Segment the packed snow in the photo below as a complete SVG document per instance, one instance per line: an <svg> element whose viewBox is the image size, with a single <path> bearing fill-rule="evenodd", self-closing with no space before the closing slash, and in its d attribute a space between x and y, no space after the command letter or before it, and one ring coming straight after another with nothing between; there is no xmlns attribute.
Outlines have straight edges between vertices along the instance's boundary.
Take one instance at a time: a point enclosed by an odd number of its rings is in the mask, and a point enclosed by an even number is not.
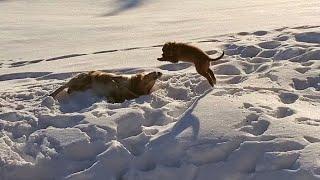
<svg viewBox="0 0 320 180"><path fill-rule="evenodd" d="M259 0L255 2L241 1L232 8L233 1L223 2L206 0L196 3L186 0L183 9L179 1L90 1L17 1L0 1L1 28L0 93L0 180L45 180L49 179L80 180L120 179L129 180L174 180L178 179L195 180L255 180L274 179L307 180L320 179L320 32L319 19L320 5L317 0L299 1L278 0L274 3ZM142 72L159 71L164 74L156 83L151 94L121 103L110 103L104 98L93 95L90 90L69 95L65 92L56 100L48 95L76 74L91 70L99 70L121 74L132 74ZM217 78L217 84L212 88L204 77L197 74L193 65L186 63L171 64L155 60L161 56L161 44L166 40L178 40L195 45L214 58L223 49L226 54L223 59L212 63L211 67ZM221 21L222 12L228 14L227 26L216 29ZM204 14L197 13L192 18L189 14L193 8L200 8ZM263 24L262 20L275 20L270 24ZM253 16L262 13L269 17ZM173 16L180 13L180 18ZM247 23L251 20L257 24ZM248 20L242 23L238 20Z"/></svg>

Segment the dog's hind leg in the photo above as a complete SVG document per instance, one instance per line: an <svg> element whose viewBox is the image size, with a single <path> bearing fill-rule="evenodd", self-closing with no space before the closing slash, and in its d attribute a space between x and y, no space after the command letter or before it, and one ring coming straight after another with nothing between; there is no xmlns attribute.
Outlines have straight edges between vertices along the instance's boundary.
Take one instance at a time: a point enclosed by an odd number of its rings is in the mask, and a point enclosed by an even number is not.
<svg viewBox="0 0 320 180"><path fill-rule="evenodd" d="M199 74L206 78L212 87L214 86L214 82L209 73L204 71L199 72L198 70L198 72Z"/></svg>
<svg viewBox="0 0 320 180"><path fill-rule="evenodd" d="M202 74L201 75L205 77L213 88L214 85L214 82L212 78L211 77L207 71L206 73Z"/></svg>
<svg viewBox="0 0 320 180"><path fill-rule="evenodd" d="M199 74L206 78L212 87L213 87L214 83L213 79L211 77L209 72L207 72L209 68L206 66L202 64L203 65L199 64L194 65L196 66L196 69Z"/></svg>
<svg viewBox="0 0 320 180"><path fill-rule="evenodd" d="M212 79L213 80L213 84L216 84L216 79L214 74L210 68L208 68L207 72L208 72Z"/></svg>

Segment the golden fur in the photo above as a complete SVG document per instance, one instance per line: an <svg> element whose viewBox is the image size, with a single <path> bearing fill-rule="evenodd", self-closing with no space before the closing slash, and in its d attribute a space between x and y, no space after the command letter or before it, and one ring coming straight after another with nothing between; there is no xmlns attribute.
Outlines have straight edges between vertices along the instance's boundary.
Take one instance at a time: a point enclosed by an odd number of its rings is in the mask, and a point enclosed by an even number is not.
<svg viewBox="0 0 320 180"><path fill-rule="evenodd" d="M55 98L63 89L68 88L67 92L70 94L76 91L84 91L90 89L92 89L95 94L106 97L108 101L117 103L136 98L142 95L149 94L151 89L154 85L156 80L161 77L162 73L158 72L152 72L145 74L142 73L134 75L128 76L116 75L111 73L107 73L99 71L90 71L92 72L78 74L78 75L74 77L64 85L59 88L49 95Z"/></svg>
<svg viewBox="0 0 320 180"><path fill-rule="evenodd" d="M211 58L204 52L200 49L194 46L183 43L170 42L166 43L165 43L162 49L163 54L161 58L158 58L159 61L168 61L173 63L177 63L178 61L193 62L195 66L198 73L206 78L212 87L216 83L216 79L213 72L212 71L209 67L211 61L215 61L220 59L224 56L224 52L218 57L213 59Z"/></svg>

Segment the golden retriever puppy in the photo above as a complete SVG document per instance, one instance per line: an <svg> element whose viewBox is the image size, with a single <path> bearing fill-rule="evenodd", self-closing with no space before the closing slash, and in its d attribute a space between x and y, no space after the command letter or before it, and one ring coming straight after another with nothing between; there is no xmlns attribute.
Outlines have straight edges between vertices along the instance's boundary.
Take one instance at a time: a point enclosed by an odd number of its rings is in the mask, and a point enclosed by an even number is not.
<svg viewBox="0 0 320 180"><path fill-rule="evenodd" d="M105 96L109 102L117 103L136 98L142 95L146 95L151 93L151 90L157 80L162 76L162 72L151 72L146 74L142 73L134 75L129 76L120 75L116 75L111 73L107 73L99 71L90 71L92 72L78 74L78 75L74 77L64 85L59 88L49 95L55 98L63 89L67 88L68 95L76 91L84 91L90 89L92 89L94 93L100 96Z"/></svg>
<svg viewBox="0 0 320 180"><path fill-rule="evenodd" d="M218 57L213 59L211 58L204 52L200 49L194 46L183 43L169 42L165 43L162 49L162 57L157 59L160 61L168 61L173 63L177 63L178 61L193 62L195 66L198 73L206 78L212 87L216 83L216 79L213 72L212 71L209 67L211 61L215 61L220 59L224 56L224 52Z"/></svg>

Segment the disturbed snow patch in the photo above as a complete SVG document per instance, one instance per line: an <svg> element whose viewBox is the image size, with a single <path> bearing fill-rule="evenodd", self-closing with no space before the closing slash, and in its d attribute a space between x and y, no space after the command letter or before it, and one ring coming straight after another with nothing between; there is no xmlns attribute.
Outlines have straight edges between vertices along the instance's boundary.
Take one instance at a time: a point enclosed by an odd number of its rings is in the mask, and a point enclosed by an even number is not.
<svg viewBox="0 0 320 180"><path fill-rule="evenodd" d="M2 93L1 101L5 108L0 112L2 134L0 138L2 143L0 153L3 158L2 163L6 165L1 168L1 176L6 179L43 179L51 177L63 177L69 175L66 179L74 179L112 177L117 178L125 174L124 171L130 166L130 162L135 155L148 156L145 160L138 160L138 165L141 169L150 168L149 161L154 161L154 153L147 153L146 145L152 136L170 127L172 123L180 119L188 109L202 95L209 90L209 84L198 74L178 73L174 75L164 75L157 83L152 94L122 103L112 104L107 102L104 98L94 96L90 91L76 93L70 96L66 96L58 101L42 95L46 94L46 89L21 87L14 91ZM154 173L170 169L164 168L163 170L159 167ZM167 176L177 177L173 168L172 174ZM125 177L131 179L131 173L126 173ZM61 168L62 164L70 168ZM16 101L20 106L15 106ZM111 166L110 162L114 162ZM61 166L56 168L53 166Z"/></svg>

